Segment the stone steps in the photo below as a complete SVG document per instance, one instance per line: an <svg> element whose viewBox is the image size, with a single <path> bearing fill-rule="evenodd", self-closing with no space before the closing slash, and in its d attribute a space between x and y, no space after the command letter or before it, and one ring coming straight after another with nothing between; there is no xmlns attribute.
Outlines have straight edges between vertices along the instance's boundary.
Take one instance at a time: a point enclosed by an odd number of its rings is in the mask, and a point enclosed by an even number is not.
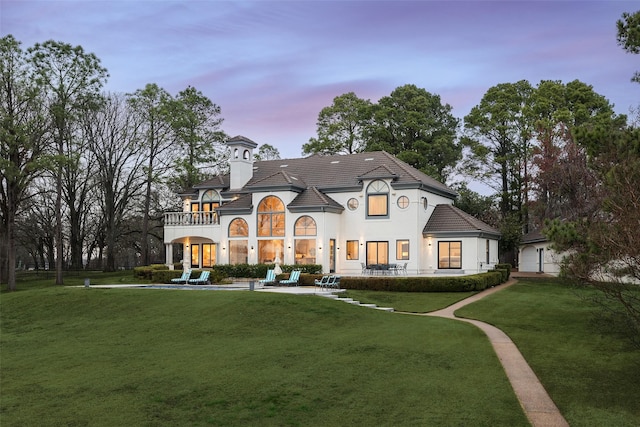
<svg viewBox="0 0 640 427"><path fill-rule="evenodd" d="M376 304L362 303L351 298L341 298L337 295L333 294L319 294L323 297L340 301L354 305L375 309L393 313L394 309L390 307L378 307Z"/></svg>

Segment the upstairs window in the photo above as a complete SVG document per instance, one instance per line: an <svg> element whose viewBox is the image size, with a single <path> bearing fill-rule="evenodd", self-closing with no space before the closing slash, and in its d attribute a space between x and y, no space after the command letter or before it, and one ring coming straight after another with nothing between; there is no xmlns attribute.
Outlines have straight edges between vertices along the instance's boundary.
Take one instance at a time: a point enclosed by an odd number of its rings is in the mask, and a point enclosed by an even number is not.
<svg viewBox="0 0 640 427"><path fill-rule="evenodd" d="M267 196L258 204L257 225L257 235L260 237L285 236L285 208L282 200L274 196Z"/></svg>
<svg viewBox="0 0 640 427"><path fill-rule="evenodd" d="M367 188L367 218L388 218L389 214L389 187L383 180L375 180Z"/></svg>

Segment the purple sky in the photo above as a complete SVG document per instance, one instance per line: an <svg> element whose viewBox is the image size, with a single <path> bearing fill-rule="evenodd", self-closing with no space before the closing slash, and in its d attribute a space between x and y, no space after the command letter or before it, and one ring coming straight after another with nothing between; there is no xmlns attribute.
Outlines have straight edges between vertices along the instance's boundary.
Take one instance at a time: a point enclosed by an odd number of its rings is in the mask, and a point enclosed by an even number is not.
<svg viewBox="0 0 640 427"><path fill-rule="evenodd" d="M242 134L261 144L270 144L278 148L283 157L300 157L302 144L315 135L318 111L331 104L334 97L350 91L374 102L404 84L413 84L439 96L453 107L453 115L462 119L493 85L527 79L534 85L544 78L568 82L579 78L613 103L618 113L628 113L630 107L640 104L640 85L629 80L640 67L640 56L625 53L616 43L616 22L624 12L635 12L640 6L634 1L310 1L103 1L60 1L0 0L0 34L13 34L26 48L49 39L79 45L98 56L111 74L106 89L117 92L132 92L154 82L174 94L192 84L222 108L223 128L231 136Z"/></svg>

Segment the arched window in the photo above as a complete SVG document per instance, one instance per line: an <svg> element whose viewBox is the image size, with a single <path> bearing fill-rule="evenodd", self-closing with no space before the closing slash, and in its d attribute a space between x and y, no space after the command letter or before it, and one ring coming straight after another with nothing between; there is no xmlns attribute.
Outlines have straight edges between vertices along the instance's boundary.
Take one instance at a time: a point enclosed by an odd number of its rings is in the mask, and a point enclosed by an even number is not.
<svg viewBox="0 0 640 427"><path fill-rule="evenodd" d="M246 264L248 261L248 224L243 218L235 218L230 223L228 232L229 240L229 264Z"/></svg>
<svg viewBox="0 0 640 427"><path fill-rule="evenodd" d="M250 156L250 151L248 150L244 150L243 157L244 160L249 160Z"/></svg>
<svg viewBox="0 0 640 427"><path fill-rule="evenodd" d="M257 211L257 237L272 237L272 239L258 239L258 263L271 263L279 261L282 262L284 255L284 239L273 239L273 237L284 237L285 233L285 206L280 198L273 196L267 196L259 203Z"/></svg>
<svg viewBox="0 0 640 427"><path fill-rule="evenodd" d="M389 215L389 187L384 181L380 180L372 181L367 188L367 218L387 218Z"/></svg>
<svg viewBox="0 0 640 427"><path fill-rule="evenodd" d="M280 236L285 236L285 212L284 203L278 197L272 196L267 196L258 204L257 225L257 234L259 237Z"/></svg>
<svg viewBox="0 0 640 427"><path fill-rule="evenodd" d="M218 192L214 190L207 190L202 196L201 205L201 209L203 217L203 224L218 224L218 216L216 211L215 213L215 209L220 206L220 196Z"/></svg>
<svg viewBox="0 0 640 427"><path fill-rule="evenodd" d="M316 238L296 238L294 242L295 260L295 264L315 264L316 260ZM302 216L295 222L294 231L294 236L316 236L317 232L317 226L315 220L309 216Z"/></svg>
<svg viewBox="0 0 640 427"><path fill-rule="evenodd" d="M229 231L228 233L229 237L248 237L248 224L244 219L240 218L236 218L232 220L229 226Z"/></svg>
<svg viewBox="0 0 640 427"><path fill-rule="evenodd" d="M236 147L236 149L234 149L234 157L235 159L239 158L239 151Z"/></svg>
<svg viewBox="0 0 640 427"><path fill-rule="evenodd" d="M302 216L296 221L294 229L294 235L299 236L315 236L317 233L317 228L315 220L309 216Z"/></svg>

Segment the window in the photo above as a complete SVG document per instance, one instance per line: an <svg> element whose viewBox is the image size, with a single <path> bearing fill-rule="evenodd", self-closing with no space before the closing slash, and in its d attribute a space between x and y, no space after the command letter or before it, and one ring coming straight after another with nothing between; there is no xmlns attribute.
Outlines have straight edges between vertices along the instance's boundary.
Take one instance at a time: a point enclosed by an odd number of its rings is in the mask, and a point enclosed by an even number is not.
<svg viewBox="0 0 640 427"><path fill-rule="evenodd" d="M228 244L229 244L229 264L248 264L248 240L241 239L243 240L230 240Z"/></svg>
<svg viewBox="0 0 640 427"><path fill-rule="evenodd" d="M283 202L278 197L272 196L267 196L258 204L257 225L257 234L259 237L280 236L285 236L285 211Z"/></svg>
<svg viewBox="0 0 640 427"><path fill-rule="evenodd" d="M384 241L368 241L367 244L367 252L366 256L368 265L377 264L388 264L388 242Z"/></svg>
<svg viewBox="0 0 640 427"><path fill-rule="evenodd" d="M243 159L245 160L249 160L250 156L250 152L249 150L245 150L243 154Z"/></svg>
<svg viewBox="0 0 640 427"><path fill-rule="evenodd" d="M196 268L200 266L199 259L199 245L195 244L191 244L191 267L196 267Z"/></svg>
<svg viewBox="0 0 640 427"><path fill-rule="evenodd" d="M244 219L240 218L236 218L230 222L228 233L229 237L248 237L248 224Z"/></svg>
<svg viewBox="0 0 640 427"><path fill-rule="evenodd" d="M397 204L400 209L406 209L409 205L409 200L407 196L402 196L397 199Z"/></svg>
<svg viewBox="0 0 640 427"><path fill-rule="evenodd" d="M248 224L243 218L234 218L229 225L228 235L230 239L228 243L229 247L229 264L246 264L248 261L248 240L244 239L234 239L232 238L244 237L248 237Z"/></svg>
<svg viewBox="0 0 640 427"><path fill-rule="evenodd" d="M295 257L295 264L316 264L316 239L296 239L294 243Z"/></svg>
<svg viewBox="0 0 640 427"><path fill-rule="evenodd" d="M270 240L258 240L258 263L274 263L278 257L282 263L284 256L284 239L274 239Z"/></svg>
<svg viewBox="0 0 640 427"><path fill-rule="evenodd" d="M488 238L486 241L486 250L485 248L486 256L486 264L489 264L490 262L490 241Z"/></svg>
<svg viewBox="0 0 640 427"><path fill-rule="evenodd" d="M295 264L315 264L316 260L316 239L295 239L294 245L295 257ZM296 222L294 226L294 236L316 236L317 232L317 228L315 220L309 216L301 216Z"/></svg>
<svg viewBox="0 0 640 427"><path fill-rule="evenodd" d="M438 269L461 269L461 241L456 241L448 242L438 242Z"/></svg>
<svg viewBox="0 0 640 427"><path fill-rule="evenodd" d="M220 206L220 196L216 191L212 190L208 190L203 194L202 199L201 207L202 215L202 224L218 224L218 215L215 209Z"/></svg>
<svg viewBox="0 0 640 427"><path fill-rule="evenodd" d="M367 192L367 217L375 218L376 217L388 217L388 197L389 189L386 183L380 180L377 180L368 185Z"/></svg>
<svg viewBox="0 0 640 427"><path fill-rule="evenodd" d="M346 259L349 260L358 260L359 258L359 241L355 240L347 240L346 245Z"/></svg>
<svg viewBox="0 0 640 427"><path fill-rule="evenodd" d="M396 243L396 259L399 260L409 260L409 240L397 240Z"/></svg>
<svg viewBox="0 0 640 427"><path fill-rule="evenodd" d="M358 208L359 204L358 200L354 198L350 198L348 201L347 205L349 210L355 210Z"/></svg>
<svg viewBox="0 0 640 427"><path fill-rule="evenodd" d="M294 235L299 236L315 236L317 233L317 229L315 220L309 216L301 216L296 222L294 228Z"/></svg>
<svg viewBox="0 0 640 427"><path fill-rule="evenodd" d="M421 200L422 200L423 208L426 212L428 209L428 201L426 197L422 197Z"/></svg>
<svg viewBox="0 0 640 427"><path fill-rule="evenodd" d="M216 244L202 244L202 267L213 267L216 263Z"/></svg>

